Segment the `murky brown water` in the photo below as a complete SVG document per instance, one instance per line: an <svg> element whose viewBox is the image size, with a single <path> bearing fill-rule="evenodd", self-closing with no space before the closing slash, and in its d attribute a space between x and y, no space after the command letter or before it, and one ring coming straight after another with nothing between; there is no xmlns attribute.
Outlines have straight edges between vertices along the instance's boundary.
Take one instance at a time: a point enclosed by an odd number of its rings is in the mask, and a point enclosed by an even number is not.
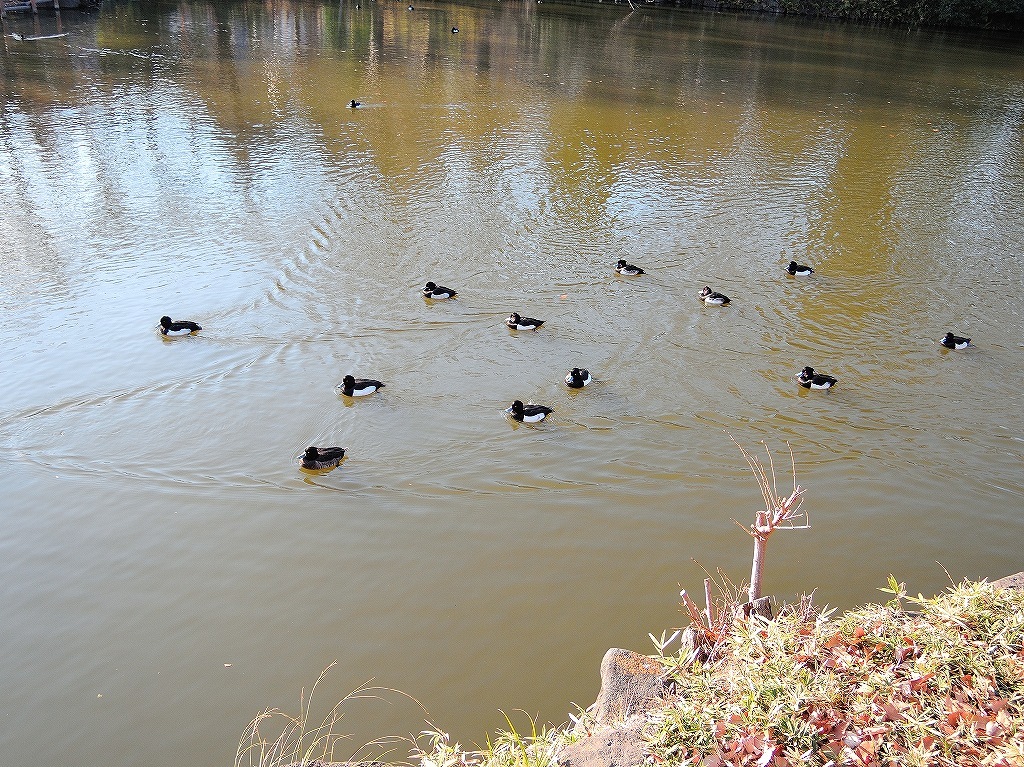
<svg viewBox="0 0 1024 767"><path fill-rule="evenodd" d="M596 695L598 660L609 645L649 651L648 632L679 624L677 589L701 587L699 563L745 578L749 541L730 519L749 521L760 497L730 434L745 446L793 444L813 529L772 539L766 586L784 597L817 587L820 601L844 606L876 598L890 571L915 591L936 592L952 577L997 577L1024 567L1024 412L1021 381L1024 270L1024 52L1019 43L957 34L898 32L609 5L364 3L360 6L113 3L88 16L64 14L65 38L27 43L5 37L0 60L0 295L4 324L0 426L0 763L102 765L228 765L245 722L268 705L297 710L298 691L338 660L317 694L328 705L368 678L419 698L435 724L475 741L517 707L556 723ZM424 715L397 701L354 705L346 722L362 734L418 732ZM312 443L346 445L351 458L328 475L301 474L295 457ZM516 397L553 406L549 423L515 428L501 413ZM352 403L333 390L347 371L387 381L382 393ZM203 323L199 336L165 342L154 329L162 313ZM807 364L840 378L831 393L800 390L792 376ZM6 32L55 33L53 16L8 18ZM418 292L427 278L460 289L457 301L429 304ZM509 333L502 321L513 310L548 320L540 332ZM975 338L976 348L948 353L935 342L947 329ZM562 376L582 364L598 379L583 392L567 391ZM695 295L705 283L733 297L727 308L704 307ZM648 270L638 279L617 278L610 267L621 256ZM814 265L813 278L788 279L781 269L791 258Z"/></svg>

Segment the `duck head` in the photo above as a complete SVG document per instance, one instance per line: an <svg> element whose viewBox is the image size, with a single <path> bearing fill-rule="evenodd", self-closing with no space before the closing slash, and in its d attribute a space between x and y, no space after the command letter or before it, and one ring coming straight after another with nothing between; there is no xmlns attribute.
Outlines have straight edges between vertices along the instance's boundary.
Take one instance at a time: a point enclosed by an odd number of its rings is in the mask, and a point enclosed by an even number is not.
<svg viewBox="0 0 1024 767"><path fill-rule="evenodd" d="M172 323L172 319L168 316L164 316L160 318L160 326L164 328L168 328Z"/></svg>

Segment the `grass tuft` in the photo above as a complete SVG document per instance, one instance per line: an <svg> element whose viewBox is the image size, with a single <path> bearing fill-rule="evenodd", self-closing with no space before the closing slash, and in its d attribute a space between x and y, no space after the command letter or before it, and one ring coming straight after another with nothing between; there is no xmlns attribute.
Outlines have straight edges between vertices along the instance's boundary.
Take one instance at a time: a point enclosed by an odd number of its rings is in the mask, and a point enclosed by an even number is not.
<svg viewBox="0 0 1024 767"><path fill-rule="evenodd" d="M323 719L312 719L311 709L313 697L317 687L336 663L332 663L320 676L306 697L304 690L300 693L299 714L294 716L275 708L266 710L254 718L245 729L237 747L234 767L306 767L317 762L334 762L336 757L344 754L342 761L368 761L379 762L384 760L402 744L408 745L409 739L397 737L377 739L353 748L351 744L352 735L339 731L339 725L344 716L343 706L353 701L368 699L388 701L383 693L393 693L407 698L420 705L417 701L401 691L363 684L338 701ZM272 739L266 734L268 730L273 735Z"/></svg>

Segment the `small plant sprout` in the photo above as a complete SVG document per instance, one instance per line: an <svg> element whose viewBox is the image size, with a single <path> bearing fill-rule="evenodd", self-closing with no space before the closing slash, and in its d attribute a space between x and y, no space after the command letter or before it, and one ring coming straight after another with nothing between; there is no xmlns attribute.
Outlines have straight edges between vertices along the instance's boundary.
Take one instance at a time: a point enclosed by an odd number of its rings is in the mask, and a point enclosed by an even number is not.
<svg viewBox="0 0 1024 767"><path fill-rule="evenodd" d="M660 639L654 636L653 633L649 633L648 635L657 650L660 657L664 657L666 648L681 635L682 630L676 628L671 635L666 638L667 630L663 630L661 634Z"/></svg>
<svg viewBox="0 0 1024 767"><path fill-rule="evenodd" d="M776 529L805 529L810 527L809 518L806 512L801 512L804 489L796 484L796 467L792 447L787 443L791 459L793 482L793 489L788 496L779 495L775 468L771 452L764 443L768 459L767 469L758 457L748 452L730 436L746 460L758 483L765 503L765 509L756 513L755 522L748 528L736 523L754 539L752 566L749 588L749 601L752 603L761 598L766 547L768 539Z"/></svg>

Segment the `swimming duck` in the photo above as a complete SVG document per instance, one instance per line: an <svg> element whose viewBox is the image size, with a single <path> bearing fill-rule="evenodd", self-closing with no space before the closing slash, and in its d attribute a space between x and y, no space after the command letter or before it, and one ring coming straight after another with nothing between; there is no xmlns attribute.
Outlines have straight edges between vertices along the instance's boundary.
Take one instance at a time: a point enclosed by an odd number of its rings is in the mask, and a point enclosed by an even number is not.
<svg viewBox="0 0 1024 767"><path fill-rule="evenodd" d="M535 330L542 326L545 321L527 317L523 317L514 311L506 320L506 324L510 329L521 330Z"/></svg>
<svg viewBox="0 0 1024 767"><path fill-rule="evenodd" d="M724 305L729 303L731 299L723 294L713 291L709 286L705 286L701 291L699 295L707 305Z"/></svg>
<svg viewBox="0 0 1024 767"><path fill-rule="evenodd" d="M458 294L455 290L443 286L437 285L433 282L429 281L422 290L423 295L431 299L440 300L453 298Z"/></svg>
<svg viewBox="0 0 1024 767"><path fill-rule="evenodd" d="M551 408L544 406L531 403L524 405L522 401L517 400L505 411L511 415L514 420L527 423L534 423L542 421L550 413L554 411Z"/></svg>
<svg viewBox="0 0 1024 767"><path fill-rule="evenodd" d="M792 260L787 267L786 270L788 274L796 276L808 276L815 272L810 266L799 264Z"/></svg>
<svg viewBox="0 0 1024 767"><path fill-rule="evenodd" d="M593 380L587 369L574 368L565 376L565 384L571 388L582 388L588 384Z"/></svg>
<svg viewBox="0 0 1024 767"><path fill-rule="evenodd" d="M970 344L971 340L970 338L955 336L952 332L947 332L940 341L941 345L947 348L960 350L967 348Z"/></svg>
<svg viewBox="0 0 1024 767"><path fill-rule="evenodd" d="M627 263L625 259L619 259L615 267L616 273L627 276L635 276L645 274L645 271L640 267Z"/></svg>
<svg viewBox="0 0 1024 767"><path fill-rule="evenodd" d="M202 329L197 323L190 321L173 321L167 315L160 318L160 333L166 336L185 336Z"/></svg>
<svg viewBox="0 0 1024 767"><path fill-rule="evenodd" d="M812 367L807 366L796 376L798 383L805 388L814 389L829 389L837 383L837 379L828 375L816 373Z"/></svg>
<svg viewBox="0 0 1024 767"><path fill-rule="evenodd" d="M317 447L311 446L306 448L302 458L301 464L302 468L313 470L331 469L337 467L345 455L347 449L339 447Z"/></svg>
<svg viewBox="0 0 1024 767"><path fill-rule="evenodd" d="M452 34L456 34L460 31L459 30L457 26L453 26L451 30Z"/></svg>
<svg viewBox="0 0 1024 767"><path fill-rule="evenodd" d="M345 375L342 384L338 388L343 395L350 397L356 397L365 396L373 393L385 386L382 382L373 379L355 378L351 375Z"/></svg>
<svg viewBox="0 0 1024 767"><path fill-rule="evenodd" d="M361 106L361 102L359 102L353 99L348 106L351 108L356 108L360 106Z"/></svg>

